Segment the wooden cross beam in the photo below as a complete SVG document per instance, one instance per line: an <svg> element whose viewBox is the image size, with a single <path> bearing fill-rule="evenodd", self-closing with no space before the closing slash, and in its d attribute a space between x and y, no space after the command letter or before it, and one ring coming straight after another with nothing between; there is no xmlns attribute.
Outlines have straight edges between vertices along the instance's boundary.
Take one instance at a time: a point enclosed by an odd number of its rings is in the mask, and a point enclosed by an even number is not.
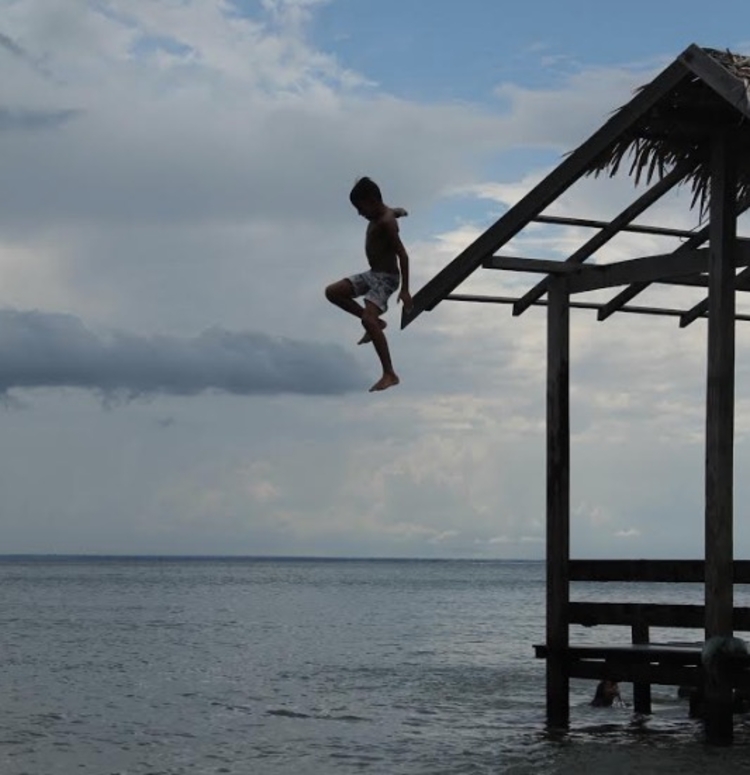
<svg viewBox="0 0 750 775"><path fill-rule="evenodd" d="M557 261L507 256L494 256L483 262L485 268L557 275L569 275L568 290L571 294L590 291L637 282L655 282L677 280L674 284L678 284L681 277L690 277L686 284L697 285L694 275L707 272L709 263L709 250L704 248L656 255L607 264L591 265L572 264L567 261ZM734 257L736 266L750 266L750 242L737 240L735 247ZM701 278L701 285L707 281Z"/></svg>
<svg viewBox="0 0 750 775"><path fill-rule="evenodd" d="M568 282L569 291L573 294L637 282L658 282L661 278L674 277L708 271L709 262L709 249L703 248L683 252L679 256L671 253L640 258L608 264L587 266L575 275L571 276ZM750 266L750 244L737 242L734 248L734 258L737 266Z"/></svg>
<svg viewBox="0 0 750 775"><path fill-rule="evenodd" d="M567 263L567 261L501 255L488 258L483 264L484 268L535 274L545 274L560 275L586 272L590 267ZM708 288L708 276L701 270L692 273L688 267L683 274L681 267L679 275L661 277L654 281L661 284ZM737 290L744 291L750 290L750 271L737 276Z"/></svg>
<svg viewBox="0 0 750 775"><path fill-rule="evenodd" d="M500 255L490 257L483 262L483 268L533 273L554 274L569 274L581 271L581 266L564 261L540 259Z"/></svg>

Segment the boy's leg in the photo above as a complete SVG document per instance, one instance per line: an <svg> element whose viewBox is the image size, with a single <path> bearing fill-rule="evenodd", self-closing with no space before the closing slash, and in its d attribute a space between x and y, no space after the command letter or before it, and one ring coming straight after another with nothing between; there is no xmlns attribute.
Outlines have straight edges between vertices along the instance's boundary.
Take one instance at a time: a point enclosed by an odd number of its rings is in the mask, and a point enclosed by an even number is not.
<svg viewBox="0 0 750 775"><path fill-rule="evenodd" d="M368 343L372 341L372 338L367 330L361 337L356 344L360 345ZM378 318L378 324L383 331L387 326L386 321L381 318Z"/></svg>
<svg viewBox="0 0 750 775"><path fill-rule="evenodd" d="M334 304L349 313L361 319L364 312L364 308L360 303L355 300L355 289L352 283L349 279L344 279L328 285L325 290L326 298ZM370 334L366 331L356 344L363 344L371 341ZM380 320L379 324L381 328L386 328L386 321Z"/></svg>
<svg viewBox="0 0 750 775"><path fill-rule="evenodd" d="M371 339L382 366L383 372L382 378L370 388L370 392L383 390L398 384L400 380L394 371L386 338L382 330L380 317L381 311L379 307L370 301L366 299L364 312L361 317L363 326Z"/></svg>
<svg viewBox="0 0 750 775"><path fill-rule="evenodd" d="M355 299L355 290L351 281L347 279L343 279L327 286L325 290L326 298L331 302L345 311L361 319L365 309Z"/></svg>
<svg viewBox="0 0 750 775"><path fill-rule="evenodd" d="M386 276L381 273L370 272L368 278L368 284L367 293L365 296L365 302L370 302L377 308L378 324L381 329L385 329L387 324L380 316L387 310L388 304L388 299L397 288L399 283L399 278L397 274L395 277ZM363 344L372 341L372 337L367 329L357 344Z"/></svg>

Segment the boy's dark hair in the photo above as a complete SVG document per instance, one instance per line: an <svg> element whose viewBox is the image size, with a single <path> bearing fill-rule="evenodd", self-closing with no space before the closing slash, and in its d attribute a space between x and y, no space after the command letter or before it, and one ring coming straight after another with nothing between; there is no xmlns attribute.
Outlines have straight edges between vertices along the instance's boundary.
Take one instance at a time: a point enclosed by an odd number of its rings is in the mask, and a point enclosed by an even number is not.
<svg viewBox="0 0 750 775"><path fill-rule="evenodd" d="M362 177L357 180L350 193L350 203L355 204L364 200L373 200L379 203L383 203L382 195L379 187L373 180L368 177Z"/></svg>

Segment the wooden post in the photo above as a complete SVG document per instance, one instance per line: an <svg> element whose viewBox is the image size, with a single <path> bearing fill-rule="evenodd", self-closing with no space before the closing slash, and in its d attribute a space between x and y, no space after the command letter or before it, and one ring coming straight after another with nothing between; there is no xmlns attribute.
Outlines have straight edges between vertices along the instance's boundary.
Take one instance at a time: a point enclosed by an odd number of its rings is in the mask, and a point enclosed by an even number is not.
<svg viewBox="0 0 750 775"><path fill-rule="evenodd" d="M548 358L547 369L547 598L546 635L548 651L546 666L547 725L554 728L567 727L569 722L568 629L570 526L570 441L569 418L569 295L565 278L556 278L550 284L547 323Z"/></svg>
<svg viewBox="0 0 750 775"><path fill-rule="evenodd" d="M651 687L650 683L636 682L633 685L633 706L636 713L648 715L652 714ZM649 630L649 626L639 617L638 621L634 622L631 627L632 639L632 644L648 644L650 639Z"/></svg>
<svg viewBox="0 0 750 775"><path fill-rule="evenodd" d="M705 639L716 636L727 637L733 634L733 475L735 316L735 273L733 250L736 237L736 160L730 136L725 132L719 132L712 140L711 157L709 289L705 483ZM731 688L707 681L706 738L711 743L731 743L733 734Z"/></svg>

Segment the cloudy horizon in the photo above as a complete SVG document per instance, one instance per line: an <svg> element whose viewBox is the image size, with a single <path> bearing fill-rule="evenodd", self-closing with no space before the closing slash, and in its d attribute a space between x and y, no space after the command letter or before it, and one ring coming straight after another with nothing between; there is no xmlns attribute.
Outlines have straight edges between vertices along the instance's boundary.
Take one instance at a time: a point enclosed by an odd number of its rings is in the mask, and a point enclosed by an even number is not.
<svg viewBox="0 0 750 775"><path fill-rule="evenodd" d="M363 223L347 200L353 180L367 173L379 182L389 203L410 210L401 222L415 292L691 42L750 53L750 42L737 35L750 10L733 0L733 12L708 18L698 2L681 3L679 18L639 0L627 9L605 9L589 0L508 10L475 0L458 5L436 0L427 27L422 4L344 2L340 0L158 0L67 3L61 0L0 0L0 159L0 348L2 553L201 554L505 558L544 557L545 312L537 308L515 319L507 308L446 302L401 332L396 299L387 315L389 340L402 385L374 396L366 389L380 375L372 348L355 346L362 329L323 298L326 284L363 269ZM702 555L705 322L680 330L675 321L619 315L599 325L591 313L572 313L571 365L573 554L577 556L694 557ZM742 472L750 453L749 328L737 325L736 554L750 553ZM634 197L632 180L585 179L555 205L560 214L606 219ZM514 243L513 250L534 257L565 258L590 235L584 229L537 226ZM534 278L480 270L461 287L462 292L521 294ZM670 250L670 241L632 233L617 238L598 259L611 260ZM647 220L693 229L689 191L677 190ZM642 299L688 307L698 290L652 288Z"/></svg>

